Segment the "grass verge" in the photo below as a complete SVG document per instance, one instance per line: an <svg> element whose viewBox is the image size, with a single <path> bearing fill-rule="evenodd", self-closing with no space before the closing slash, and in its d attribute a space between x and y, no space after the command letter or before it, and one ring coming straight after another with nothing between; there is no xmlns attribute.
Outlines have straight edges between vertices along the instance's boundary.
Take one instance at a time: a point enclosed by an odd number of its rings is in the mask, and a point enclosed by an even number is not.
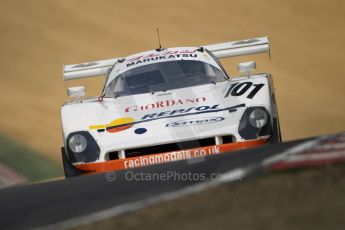
<svg viewBox="0 0 345 230"><path fill-rule="evenodd" d="M45 157L41 154L28 148L21 144L5 136L0 134L0 162L10 167L27 178L30 181L38 181L43 180L50 179L63 176L63 171L62 166Z"/></svg>

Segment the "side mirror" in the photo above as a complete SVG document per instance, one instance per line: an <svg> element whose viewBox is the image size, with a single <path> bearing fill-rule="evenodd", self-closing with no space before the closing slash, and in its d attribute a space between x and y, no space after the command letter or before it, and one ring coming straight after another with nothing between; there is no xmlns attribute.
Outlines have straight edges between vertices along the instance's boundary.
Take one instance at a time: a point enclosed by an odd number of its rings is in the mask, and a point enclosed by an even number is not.
<svg viewBox="0 0 345 230"><path fill-rule="evenodd" d="M78 99L86 94L86 91L84 86L79 86L75 87L71 87L67 89L67 93L69 97L76 98Z"/></svg>
<svg viewBox="0 0 345 230"><path fill-rule="evenodd" d="M244 74L248 76L248 77L252 74L250 73L256 69L256 62L254 61L249 61L251 62L246 62L240 63L238 64L238 68L239 72Z"/></svg>

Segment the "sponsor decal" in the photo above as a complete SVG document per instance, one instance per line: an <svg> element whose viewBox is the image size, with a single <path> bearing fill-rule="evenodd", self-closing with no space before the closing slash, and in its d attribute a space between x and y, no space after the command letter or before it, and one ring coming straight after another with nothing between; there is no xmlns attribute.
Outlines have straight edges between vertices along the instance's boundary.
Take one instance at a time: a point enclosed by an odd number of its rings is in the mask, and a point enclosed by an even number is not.
<svg viewBox="0 0 345 230"><path fill-rule="evenodd" d="M150 155L146 155L137 157L133 157L124 159L120 159L102 162L97 162L81 164L74 164L75 167L81 170L87 171L91 173L98 172L105 172L115 170L122 170L128 168L132 168L164 163L173 161L197 159L201 157L229 152L229 151L240 150L238 149L253 147L261 145L267 142L267 139L262 139L260 140L256 140L241 142L209 146L197 148L181 150L174 151L163 153L158 153Z"/></svg>
<svg viewBox="0 0 345 230"><path fill-rule="evenodd" d="M180 58L196 58L198 57L198 53L197 55L196 50L181 50L177 51L170 51L154 53L148 55L142 56L138 56L127 60L127 62L126 66L129 67L139 64L148 62L160 60L164 60Z"/></svg>
<svg viewBox="0 0 345 230"><path fill-rule="evenodd" d="M191 50L180 50L170 51L160 52L152 53L148 55L144 55L135 57L127 60L128 62L137 61L141 59L150 58L158 57L163 56L173 55L190 54L196 53L197 50L193 50L195 49Z"/></svg>
<svg viewBox="0 0 345 230"><path fill-rule="evenodd" d="M166 127L181 127L188 126L203 125L210 124L222 121L226 118L223 117L207 117L203 118L197 118L184 120L172 122L173 123L166 124Z"/></svg>
<svg viewBox="0 0 345 230"><path fill-rule="evenodd" d="M209 106L204 106L192 107L184 109L173 110L156 113L148 114L144 115L139 121L135 121L135 119L130 117L120 118L114 120L108 124L104 125L95 125L89 126L89 129L96 129L100 132L105 130L110 133L115 133L121 131L126 130L130 128L134 125L146 122L148 122L160 119L171 118L183 116L183 117L191 115L195 115L199 114L219 112L223 111L227 111L231 112L235 111L239 108L245 107L245 104L239 104L231 107L219 108L219 104Z"/></svg>
<svg viewBox="0 0 345 230"><path fill-rule="evenodd" d="M219 104L215 104L217 105L208 106L204 106L192 107L185 109L181 109L168 111L156 113L148 114L144 115L141 119L142 120L149 119L153 119L163 117L172 117L180 115L189 114L196 114L203 113L209 111L215 110L219 110Z"/></svg>
<svg viewBox="0 0 345 230"><path fill-rule="evenodd" d="M182 105L196 103L205 102L207 99L204 97L197 97L199 98L185 99L177 99L179 100L172 99L160 101L144 105L140 105L128 106L126 109L125 107L125 112L142 111L154 109L156 109L168 107Z"/></svg>
<svg viewBox="0 0 345 230"><path fill-rule="evenodd" d="M188 160L193 158L202 157L206 157L204 156L219 154L220 152L220 146L208 146L210 147L194 148L196 149L185 150L170 152L163 154L158 154L146 156L141 156L137 158L133 159L125 160L124 163L124 168L131 168L142 167L150 165L176 161L183 160Z"/></svg>

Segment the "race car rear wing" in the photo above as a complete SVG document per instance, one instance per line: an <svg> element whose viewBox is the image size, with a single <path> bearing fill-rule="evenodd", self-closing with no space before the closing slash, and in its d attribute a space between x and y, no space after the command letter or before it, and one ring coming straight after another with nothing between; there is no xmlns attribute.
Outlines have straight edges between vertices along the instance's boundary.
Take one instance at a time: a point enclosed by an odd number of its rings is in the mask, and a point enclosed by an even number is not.
<svg viewBox="0 0 345 230"><path fill-rule="evenodd" d="M120 58L114 58L112 59L101 60L84 63L68 65L64 65L63 70L63 75L64 81L77 79L91 77L108 74L107 73L110 69L119 59Z"/></svg>
<svg viewBox="0 0 345 230"><path fill-rule="evenodd" d="M261 38L257 38L238 41L222 43L204 46L204 48L208 49L210 51L218 58L223 58L239 56L253 54L268 52L270 51L269 42L269 41L268 37L263 37Z"/></svg>
<svg viewBox="0 0 345 230"><path fill-rule="evenodd" d="M269 41L268 37L263 37L259 38L256 38L244 40L222 43L215 44L203 46L205 48L209 50L218 58L224 58L245 55L267 52L270 50L269 45ZM90 62L78 64L68 65L63 66L63 77L64 81L83 78L92 77L102 75L106 75L112 67L120 58L112 58L114 59L109 59Z"/></svg>

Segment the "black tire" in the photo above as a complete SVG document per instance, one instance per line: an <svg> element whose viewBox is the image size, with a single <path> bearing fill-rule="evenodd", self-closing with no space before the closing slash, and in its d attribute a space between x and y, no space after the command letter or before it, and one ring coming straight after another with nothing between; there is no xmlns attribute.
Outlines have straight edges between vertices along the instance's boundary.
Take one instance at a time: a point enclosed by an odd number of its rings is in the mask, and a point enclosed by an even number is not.
<svg viewBox="0 0 345 230"><path fill-rule="evenodd" d="M62 159L64 171L65 177L68 178L79 176L85 174L85 172L74 167L68 160L65 152L65 148L63 146L61 149Z"/></svg>
<svg viewBox="0 0 345 230"><path fill-rule="evenodd" d="M274 144L279 143L283 142L282 141L280 129L279 119L277 118L273 118L273 125L272 134L269 140L268 139L268 143Z"/></svg>

